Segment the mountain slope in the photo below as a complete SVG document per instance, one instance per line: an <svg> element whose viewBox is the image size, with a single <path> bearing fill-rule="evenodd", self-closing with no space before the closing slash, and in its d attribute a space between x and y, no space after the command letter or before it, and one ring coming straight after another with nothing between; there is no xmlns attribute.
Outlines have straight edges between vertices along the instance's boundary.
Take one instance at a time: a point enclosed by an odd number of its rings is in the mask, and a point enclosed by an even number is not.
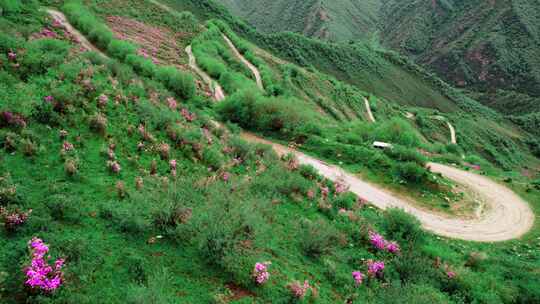
<svg viewBox="0 0 540 304"><path fill-rule="evenodd" d="M490 97L496 97L498 89L515 91L533 96L540 96L540 58L538 51L540 47L540 1L513 0L511 1L417 1L389 1L383 6L380 14L385 23L381 23L381 39L384 44L405 54L417 62L439 73L442 77L456 85L488 93ZM511 108L511 104L506 105Z"/></svg>
<svg viewBox="0 0 540 304"><path fill-rule="evenodd" d="M370 37L371 33L376 29L377 18L376 14L379 6L379 0L356 1L352 0L311 0L307 1L301 0L257 0L253 1L237 0L218 0L235 14L243 18L263 32L268 33L279 31L291 31L304 34L309 37L314 37L332 41L350 40Z"/></svg>
<svg viewBox="0 0 540 304"><path fill-rule="evenodd" d="M270 1L220 0L234 13L242 17L262 31L269 32L288 30L312 37L333 41L362 40L378 36L380 43L386 47L397 51L430 70L454 85L481 93L474 97L504 113L515 114L513 100L531 111L538 111L540 103L540 2L523 0L500 1L422 0L356 1L312 1L308 2Z"/></svg>

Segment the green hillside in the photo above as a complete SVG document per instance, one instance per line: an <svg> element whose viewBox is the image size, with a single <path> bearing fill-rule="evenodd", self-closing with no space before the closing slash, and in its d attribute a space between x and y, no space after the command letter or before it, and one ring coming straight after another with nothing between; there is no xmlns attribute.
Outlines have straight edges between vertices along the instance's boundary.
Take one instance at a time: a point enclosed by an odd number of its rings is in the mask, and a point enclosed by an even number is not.
<svg viewBox="0 0 540 304"><path fill-rule="evenodd" d="M368 44L333 44L295 34L262 34L210 0L67 0L0 1L0 225L0 303L73 304L142 304L355 303L483 304L540 303L540 231L537 223L527 232L496 242L477 242L443 237L423 228L420 220L400 209L381 209L353 192L341 177L339 169L428 213L461 220L475 218L483 206L474 190L430 169L429 162L438 162L460 172L474 171L529 203L528 219L540 213L540 142L530 132L536 118L517 111L509 118L490 109L400 55ZM336 167L337 177L324 177L312 165L300 164L297 151ZM281 143L297 154L277 153L262 140ZM258 87L242 56L260 71L263 88ZM392 142L392 149L373 148L373 141ZM214 98L216 83L225 89L225 99ZM451 143L450 124L456 127L457 143Z"/></svg>
<svg viewBox="0 0 540 304"><path fill-rule="evenodd" d="M357 1L349 0L329 1L323 0L297 1L283 0L276 1L266 0L249 1L241 0L218 0L235 14L243 18L258 29L265 33L274 33L278 31L291 31L304 34L309 37L314 37L329 41L336 41L353 40L361 38L369 38L376 29L378 8L380 4L378 0Z"/></svg>

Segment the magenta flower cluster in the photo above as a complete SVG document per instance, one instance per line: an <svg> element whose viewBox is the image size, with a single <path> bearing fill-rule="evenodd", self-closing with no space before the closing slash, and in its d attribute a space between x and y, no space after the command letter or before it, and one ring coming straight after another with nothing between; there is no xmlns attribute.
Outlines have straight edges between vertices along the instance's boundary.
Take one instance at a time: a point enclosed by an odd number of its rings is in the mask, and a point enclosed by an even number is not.
<svg viewBox="0 0 540 304"><path fill-rule="evenodd" d="M297 281L290 284L289 283L289 288L291 291L293 296L299 299L303 299L311 288L309 281L305 280L303 284L302 284L298 282Z"/></svg>
<svg viewBox="0 0 540 304"><path fill-rule="evenodd" d="M224 172L222 176L222 178L224 182L228 182L230 179L230 173L226 172Z"/></svg>
<svg viewBox="0 0 540 304"><path fill-rule="evenodd" d="M9 211L4 207L0 207L0 217L2 220L6 229L9 230L13 231L14 230L19 226L23 225L28 219L31 213L32 213L32 209L29 210L25 212L19 211L21 210Z"/></svg>
<svg viewBox="0 0 540 304"><path fill-rule="evenodd" d="M191 122L195 120L196 119L196 115L195 114L188 111L187 109L183 108L181 111L181 115L189 122Z"/></svg>
<svg viewBox="0 0 540 304"><path fill-rule="evenodd" d="M47 254L50 248L40 239L35 237L29 241L29 247L32 259L30 265L25 269L26 279L25 284L31 288L48 293L54 292L56 290L63 284L63 274L62 270L64 263L64 259L59 259L55 261L54 266L49 265Z"/></svg>
<svg viewBox="0 0 540 304"><path fill-rule="evenodd" d="M17 54L15 52L11 51L9 51L8 54L8 59L12 61L15 61L17 57Z"/></svg>
<svg viewBox="0 0 540 304"><path fill-rule="evenodd" d="M53 31L47 28L43 28L39 35L43 38L51 38L53 39L57 37L57 34Z"/></svg>
<svg viewBox="0 0 540 304"><path fill-rule="evenodd" d="M166 99L168 106L171 110L176 110L178 106L178 102L172 97L170 97Z"/></svg>
<svg viewBox="0 0 540 304"><path fill-rule="evenodd" d="M121 171L121 167L119 163L116 161L108 161L107 163L109 168L113 173L117 174Z"/></svg>
<svg viewBox="0 0 540 304"><path fill-rule="evenodd" d="M255 281L258 285L262 285L267 282L270 276L269 272L268 271L268 266L272 263L268 262L257 262L254 267L252 275Z"/></svg>
<svg viewBox="0 0 540 304"><path fill-rule="evenodd" d="M383 261L374 261L370 260L367 262L368 268L368 275L374 277L376 277L382 275L383 270L384 272L385 265Z"/></svg>
<svg viewBox="0 0 540 304"><path fill-rule="evenodd" d="M109 97L107 95L103 94L101 94L98 98L98 106L101 107L105 107L107 104L109 100Z"/></svg>
<svg viewBox="0 0 540 304"><path fill-rule="evenodd" d="M175 177L176 177L177 173L176 168L177 170L177 161L175 159L171 159L169 163L171 171L171 175Z"/></svg>
<svg viewBox="0 0 540 304"><path fill-rule="evenodd" d="M139 55L147 59L151 57L152 63L157 64L159 63L159 60L156 58L157 54L157 48L153 48L152 53L153 54L149 55L147 50L143 48L141 48L137 51L138 55Z"/></svg>
<svg viewBox="0 0 540 304"><path fill-rule="evenodd" d="M18 127L23 128L27 125L25 120L21 115L13 113L8 111L3 111L5 112L0 112L0 127L7 126Z"/></svg>
<svg viewBox="0 0 540 304"><path fill-rule="evenodd" d="M354 278L355 283L357 286L361 285L365 276L362 272L358 271L353 271L352 274L353 280Z"/></svg>
<svg viewBox="0 0 540 304"><path fill-rule="evenodd" d="M375 232L371 231L370 233L369 231L369 240L373 247L374 247L379 250L384 250L389 252L395 254L399 253L400 249L399 245L396 242L392 241L388 241L381 235Z"/></svg>
<svg viewBox="0 0 540 304"><path fill-rule="evenodd" d="M338 195L346 192L350 189L349 188L347 184L345 182L337 180L334 184L335 191Z"/></svg>
<svg viewBox="0 0 540 304"><path fill-rule="evenodd" d="M68 141L64 141L62 148L64 152L68 152L74 150L74 145Z"/></svg>

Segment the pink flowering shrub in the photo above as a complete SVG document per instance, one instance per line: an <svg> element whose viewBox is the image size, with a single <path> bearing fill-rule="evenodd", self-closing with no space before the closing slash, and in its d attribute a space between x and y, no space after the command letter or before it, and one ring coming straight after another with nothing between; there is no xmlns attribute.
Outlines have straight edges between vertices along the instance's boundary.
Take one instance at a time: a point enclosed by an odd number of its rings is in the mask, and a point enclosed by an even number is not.
<svg viewBox="0 0 540 304"><path fill-rule="evenodd" d="M175 177L177 174L177 170L176 172L177 166L177 162L174 158L172 161L171 159L169 163L171 171L171 175Z"/></svg>
<svg viewBox="0 0 540 304"><path fill-rule="evenodd" d="M268 266L272 263L268 262L262 262L264 263L257 262L254 267L252 275L255 281L258 285L262 285L267 282L270 276L269 272L268 271Z"/></svg>
<svg viewBox="0 0 540 304"><path fill-rule="evenodd" d="M372 277L376 277L381 276L383 271L384 271L385 265L383 261L374 261L370 260L367 262L368 268L368 275Z"/></svg>
<svg viewBox="0 0 540 304"><path fill-rule="evenodd" d="M370 233L369 231L369 240L373 247L377 248L375 249L384 250L386 247L386 241L383 236L375 232L371 231Z"/></svg>
<svg viewBox="0 0 540 304"><path fill-rule="evenodd" d="M361 285L365 276L362 272L358 271L353 271L352 274L353 280L354 278L355 283L357 286Z"/></svg>
<svg viewBox="0 0 540 304"><path fill-rule="evenodd" d="M335 191L337 195L347 192L349 189L349 187L345 182L337 180L334 184Z"/></svg>
<svg viewBox="0 0 540 304"><path fill-rule="evenodd" d="M230 174L228 172L224 172L222 175L222 178L224 182L228 182L230 179Z"/></svg>
<svg viewBox="0 0 540 304"><path fill-rule="evenodd" d="M73 150L74 150L74 145L68 141L64 141L63 145L62 146L62 151L65 152L69 152Z"/></svg>
<svg viewBox="0 0 540 304"><path fill-rule="evenodd" d="M63 283L63 273L62 269L64 264L64 259L59 259L55 261L54 265L49 265L48 257L47 254L50 248L40 239L35 237L28 243L31 256L31 262L29 266L25 268L26 279L25 284L31 288L31 289L41 291L47 293L51 293L58 289Z"/></svg>
<svg viewBox="0 0 540 304"><path fill-rule="evenodd" d="M105 107L107 104L109 100L108 96L103 94L101 94L98 98L98 106L101 107Z"/></svg>
<svg viewBox="0 0 540 304"><path fill-rule="evenodd" d="M386 250L391 253L395 254L399 253L400 249L399 245L394 241L390 242L389 241L386 245Z"/></svg>
<svg viewBox="0 0 540 304"><path fill-rule="evenodd" d="M25 212L21 211L22 210L17 209L10 211L3 207L0 207L0 218L4 224L5 229L9 231L14 231L18 227L24 224L27 220L32 212L31 209Z"/></svg>
<svg viewBox="0 0 540 304"><path fill-rule="evenodd" d="M299 299L304 299L308 292L308 291L312 289L310 285L308 280L305 280L303 284L297 281L293 282L288 285L289 290L290 290L293 297Z"/></svg>
<svg viewBox="0 0 540 304"><path fill-rule="evenodd" d="M329 188L325 186L324 186L320 188L321 192L321 194L324 200L326 200L328 197L329 192Z"/></svg>
<svg viewBox="0 0 540 304"><path fill-rule="evenodd" d="M17 54L15 52L11 51L9 52L8 53L8 59L11 61L15 61L17 57Z"/></svg>
<svg viewBox="0 0 540 304"><path fill-rule="evenodd" d="M168 106L171 110L176 110L178 106L178 105L177 101L172 97L170 97L166 99Z"/></svg>
<svg viewBox="0 0 540 304"><path fill-rule="evenodd" d="M54 17L52 24L53 27L56 28L63 28L63 26L60 20L59 20L55 18Z"/></svg>
<svg viewBox="0 0 540 304"><path fill-rule="evenodd" d="M54 101L54 97L50 95L44 97L44 101L50 103Z"/></svg>
<svg viewBox="0 0 540 304"><path fill-rule="evenodd" d="M193 122L196 118L196 116L195 114L190 112L185 108L184 107L181 111L181 115L189 122Z"/></svg>
<svg viewBox="0 0 540 304"><path fill-rule="evenodd" d="M3 127L8 127L25 128L27 124L26 121L21 115L13 113L8 111L3 111L5 112L0 112L0 128Z"/></svg>
<svg viewBox="0 0 540 304"><path fill-rule="evenodd" d="M112 173L118 174L121 170L121 168L120 164L116 161L108 161L107 164Z"/></svg>
<svg viewBox="0 0 540 304"><path fill-rule="evenodd" d="M42 38L56 38L57 36L57 34L53 31L47 28L43 28L39 35Z"/></svg>
<svg viewBox="0 0 540 304"><path fill-rule="evenodd" d="M371 231L370 231L368 236L369 240L373 247L374 247L379 250L383 250L388 252L391 253L396 254L400 252L400 247L396 242L392 241L391 242L386 240L383 236L375 232Z"/></svg>
<svg viewBox="0 0 540 304"><path fill-rule="evenodd" d="M454 279L457 275L454 271L448 270L446 273L448 278L450 279Z"/></svg>

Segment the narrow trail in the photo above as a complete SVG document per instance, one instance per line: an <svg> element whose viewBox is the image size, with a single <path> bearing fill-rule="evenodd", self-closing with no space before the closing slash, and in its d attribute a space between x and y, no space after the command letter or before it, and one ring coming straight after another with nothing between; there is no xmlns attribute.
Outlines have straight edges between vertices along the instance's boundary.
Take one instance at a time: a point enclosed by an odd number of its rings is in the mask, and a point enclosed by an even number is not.
<svg viewBox="0 0 540 304"><path fill-rule="evenodd" d="M93 51L97 53L106 58L108 58L108 56L100 50L94 46L91 42L89 42L85 36L77 30L71 25L66 17L62 12L52 9L46 9L47 13L52 17L58 21L65 29L68 32L79 41L79 42L86 50Z"/></svg>
<svg viewBox="0 0 540 304"><path fill-rule="evenodd" d="M371 110L371 107L368 99L364 97L364 100L365 106L369 121L373 123L377 122L376 121L373 114Z"/></svg>
<svg viewBox="0 0 540 304"><path fill-rule="evenodd" d="M400 208L413 215L419 219L424 228L436 234L452 238L474 241L485 242L505 241L522 236L532 227L534 220L534 215L526 202L507 188L485 177L448 166L432 163L428 164L432 172L439 173L450 179L468 186L487 202L488 208L480 217L473 219L467 219L451 218L412 206L410 201L396 196L391 193L376 186L366 182L336 166L327 164L303 153L258 137L249 133L243 133L242 137L248 141L271 145L276 152L280 155L292 153L296 156L301 164L311 165L323 176L333 181L340 180L348 184L351 192L368 201L375 206L382 209L393 208Z"/></svg>
<svg viewBox="0 0 540 304"><path fill-rule="evenodd" d="M457 139L455 130L453 126L450 122L447 122L447 124L449 128L451 135L451 143L453 144L457 144Z"/></svg>
<svg viewBox="0 0 540 304"><path fill-rule="evenodd" d="M445 122L447 125L449 129L451 136L451 144L457 144L457 138L455 129L451 123L444 117L439 115L440 116L433 116L434 119Z"/></svg>
<svg viewBox="0 0 540 304"><path fill-rule="evenodd" d="M250 69L254 76L256 81L256 83L259 88L259 89L264 90L264 88L261 76L259 71L257 67L255 66L244 57L238 50L232 42L227 36L223 34L223 38L227 43L237 58L239 58L244 65Z"/></svg>
<svg viewBox="0 0 540 304"><path fill-rule="evenodd" d="M194 70L203 80L211 89L213 92L213 98L217 101L221 101L225 99L225 94L221 86L215 81L198 66L196 60L195 56L193 54L191 44L185 50L189 57L189 64L190 68Z"/></svg>
<svg viewBox="0 0 540 304"><path fill-rule="evenodd" d="M488 207L486 211L477 218L472 220L447 217L415 207L413 201L399 197L379 187L366 182L336 166L327 164L303 153L258 137L249 133L243 133L242 137L247 141L268 144L280 155L292 153L296 156L301 164L307 164L313 166L323 176L333 181L340 180L348 184L351 192L368 201L378 208L385 209L393 207L401 208L419 219L424 228L436 234L452 238L474 241L487 242L503 241L520 237L533 227L534 215L527 203L509 189L483 176L440 164L430 163L429 166L432 172L439 173L454 181L468 186L485 201ZM225 96L220 86L198 67L190 46L185 50L189 57L189 66L206 82L214 89L214 98L218 101L224 100ZM52 10L48 10L49 14L60 21L70 33L79 39L84 47L90 50L94 50L106 57L106 55L93 46L82 34L74 29L62 13Z"/></svg>

